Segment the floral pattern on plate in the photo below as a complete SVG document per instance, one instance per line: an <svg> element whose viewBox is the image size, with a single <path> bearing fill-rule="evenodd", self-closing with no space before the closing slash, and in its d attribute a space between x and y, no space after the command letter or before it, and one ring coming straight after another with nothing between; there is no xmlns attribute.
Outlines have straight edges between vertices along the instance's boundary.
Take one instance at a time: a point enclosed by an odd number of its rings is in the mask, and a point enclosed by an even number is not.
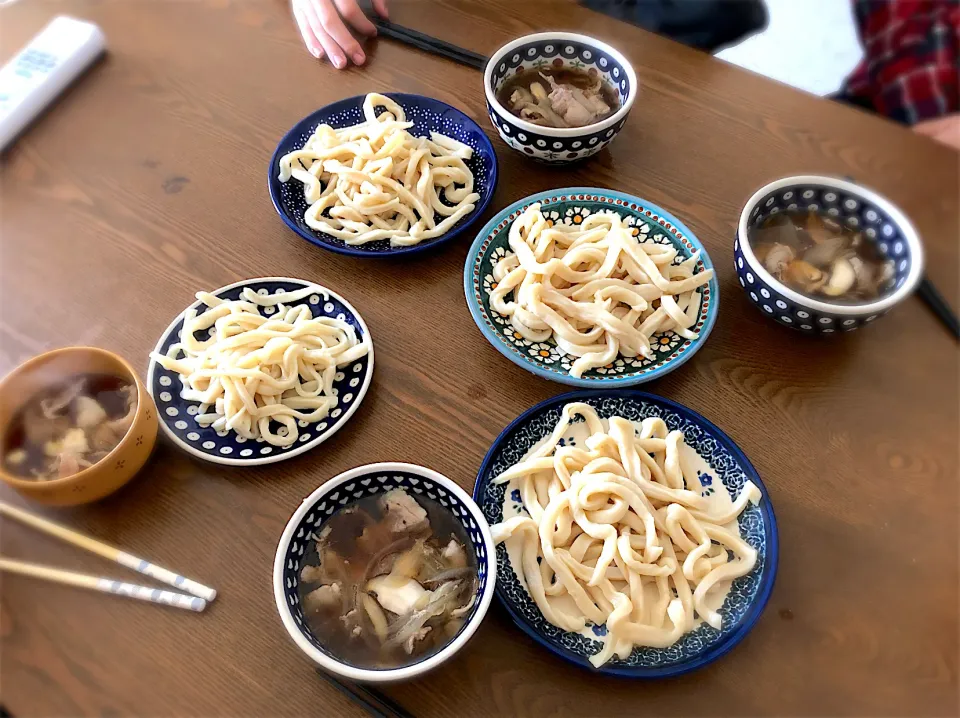
<svg viewBox="0 0 960 718"><path fill-rule="evenodd" d="M499 435L485 456L476 480L473 497L492 526L502 520L507 484L494 485L491 480L523 459L530 449L551 433L567 403L578 401L589 403L602 418L619 415L637 423L648 417L661 417L670 430L683 430L686 443L706 461L711 473L700 476L704 492L724 489L735 499L748 479L758 486L763 497L758 505L749 505L737 520L742 538L759 552L754 571L735 580L719 611L724 620L720 631L704 623L667 648L636 647L627 659L615 658L597 670L588 661L602 646L580 634L567 632L547 622L517 577L503 544L497 545L497 595L517 625L540 644L561 657L593 671L630 677L652 678L675 675L699 668L725 654L747 634L761 615L772 591L778 563L778 533L769 495L758 474L741 450L725 433L695 411L660 397L634 390L608 391L577 391L552 398L524 412ZM593 626L595 636L605 635L605 626ZM509 499L517 506L521 505L518 490Z"/></svg>
<svg viewBox="0 0 960 718"><path fill-rule="evenodd" d="M574 358L561 351L552 339L546 342L530 342L513 328L509 319L490 308L489 295L497 287L492 268L509 252L508 236L511 223L531 204L540 201L542 212L549 222L576 225L596 211L612 210L627 218L627 222L642 241L650 240L674 246L679 252L675 262L681 262L700 248L701 256L696 268L697 273L713 267L710 258L694 235L667 212L641 199L612 191L592 188L568 188L534 195L518 202L499 213L484 227L467 256L464 282L467 302L474 319L487 339L502 353L515 363L541 376L563 383L584 387L639 384L665 374L684 363L707 339L717 315L719 298L716 276L703 287L699 318L694 328L700 335L696 340L684 339L672 331L653 336L656 355L652 358L620 356L610 364L590 370L579 379L568 374Z"/></svg>

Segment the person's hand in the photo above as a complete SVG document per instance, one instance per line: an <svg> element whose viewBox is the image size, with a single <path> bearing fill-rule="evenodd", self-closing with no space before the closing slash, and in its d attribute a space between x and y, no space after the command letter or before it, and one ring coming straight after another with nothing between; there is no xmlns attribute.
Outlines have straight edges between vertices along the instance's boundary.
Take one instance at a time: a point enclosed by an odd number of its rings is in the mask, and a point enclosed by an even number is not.
<svg viewBox="0 0 960 718"><path fill-rule="evenodd" d="M314 57L321 58L326 56L338 70L346 67L351 61L357 65L362 65L366 58L360 44L348 29L347 24L362 35L371 36L376 34L376 28L359 7L357 0L292 0L293 13L307 49ZM374 10L382 17L387 18L387 0L373 0Z"/></svg>
<svg viewBox="0 0 960 718"><path fill-rule="evenodd" d="M960 152L960 114L952 114L936 119L917 123L913 128L917 133L925 135Z"/></svg>

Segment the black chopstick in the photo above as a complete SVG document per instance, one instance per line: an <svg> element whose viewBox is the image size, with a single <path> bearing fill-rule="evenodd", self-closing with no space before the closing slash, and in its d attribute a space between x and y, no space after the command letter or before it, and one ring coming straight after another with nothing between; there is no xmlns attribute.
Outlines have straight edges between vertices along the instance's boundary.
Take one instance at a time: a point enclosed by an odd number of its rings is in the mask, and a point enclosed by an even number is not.
<svg viewBox="0 0 960 718"><path fill-rule="evenodd" d="M487 57L444 41L405 27L397 25L378 17L371 17L372 21L381 35L412 46L429 53L435 54L476 69L485 69Z"/></svg>
<svg viewBox="0 0 960 718"><path fill-rule="evenodd" d="M917 293L926 304L948 329L956 339L960 339L960 322L944 298L930 280L924 276L918 286Z"/></svg>
<svg viewBox="0 0 960 718"><path fill-rule="evenodd" d="M366 709L368 713L376 718L414 718L414 716L385 695L373 688L356 683L343 681L320 669L316 669L319 674L341 693Z"/></svg>

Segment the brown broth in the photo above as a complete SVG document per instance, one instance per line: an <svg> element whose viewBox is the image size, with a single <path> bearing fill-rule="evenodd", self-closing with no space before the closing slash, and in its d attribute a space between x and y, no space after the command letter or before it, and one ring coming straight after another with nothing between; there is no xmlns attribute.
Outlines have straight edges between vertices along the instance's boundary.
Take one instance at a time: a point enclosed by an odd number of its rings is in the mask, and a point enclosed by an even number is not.
<svg viewBox="0 0 960 718"><path fill-rule="evenodd" d="M892 290L894 277L893 261L885 258L879 251L875 242L867 238L859 231L829 217L824 217L813 211L796 210L771 215L750 230L749 240L755 256L768 272L791 289L810 298L828 302L852 304L872 301Z"/></svg>
<svg viewBox="0 0 960 718"><path fill-rule="evenodd" d="M453 539L461 545L466 560L465 575L457 590L455 608L467 605L477 589L476 559L467 532L447 509L436 502L420 495L408 494L427 514L429 526L426 530L404 531L388 530L380 494L364 498L338 511L324 525L320 538L311 544L305 556L298 590L306 621L313 634L329 652L339 660L360 668L394 668L415 663L437 652L450 642L462 627L462 620L455 631L449 629L450 615L440 616L425 623L431 629L424 638L415 642L411 653L407 653L401 645L384 645L377 639L359 598L372 578L390 573L397 557L418 540L431 550L441 552ZM320 587L340 583L337 602L331 607L318 608L308 596ZM390 627L403 623L403 617L384 610ZM355 608L358 615L344 619ZM445 565L437 565L437 571L447 570ZM391 554L391 548L396 546L401 547Z"/></svg>
<svg viewBox="0 0 960 718"><path fill-rule="evenodd" d="M600 83L599 95L609 108L607 112L595 114L589 122L561 124L548 121L535 123L555 127L579 127L599 122L617 112L620 107L619 95L616 88L600 78L595 72L567 67L545 67L526 69L508 77L504 82L497 94L498 101L513 114L523 119L530 119L523 116L519 110L514 108L510 98L517 89L532 93L532 84L539 83L549 94L551 89L544 75L553 79L558 85L570 85L582 91L588 91L596 87L599 79Z"/></svg>
<svg viewBox="0 0 960 718"><path fill-rule="evenodd" d="M3 438L3 465L5 470L23 479L49 480L71 475L99 461L117 446L125 434L135 412L137 390L131 381L112 375L91 373L74 375L36 394L18 411ZM88 410L92 399L103 410L95 424L84 420L84 427L80 425L79 402L87 402ZM62 443L69 432L87 448L53 451ZM68 472L65 467L67 462L76 469ZM50 409L61 403L63 407L56 410Z"/></svg>

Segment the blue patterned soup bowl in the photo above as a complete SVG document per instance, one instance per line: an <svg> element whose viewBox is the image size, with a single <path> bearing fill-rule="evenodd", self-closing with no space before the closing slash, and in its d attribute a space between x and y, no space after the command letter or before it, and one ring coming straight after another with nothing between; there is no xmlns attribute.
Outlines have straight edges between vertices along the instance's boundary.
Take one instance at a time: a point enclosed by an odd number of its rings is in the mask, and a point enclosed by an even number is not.
<svg viewBox="0 0 960 718"><path fill-rule="evenodd" d="M831 177L811 175L782 178L761 188L748 200L741 213L734 245L735 267L741 285L754 306L780 324L812 335L826 335L852 331L872 322L912 293L921 279L923 267L923 249L916 229L900 209L880 195L852 182ZM859 232L864 240L874 243L881 257L892 260L893 276L889 288L874 300L864 303L830 302L806 296L790 288L773 276L757 258L750 241L750 232L773 215L797 210L813 211Z"/></svg>
<svg viewBox="0 0 960 718"><path fill-rule="evenodd" d="M275 602L283 625L298 647L322 669L350 680L366 682L391 682L420 676L453 657L470 639L481 623L489 607L495 590L497 567L493 560L494 548L489 526L479 508L465 491L450 479L428 468L405 463L375 463L351 469L327 481L304 499L288 521L279 542L274 564L273 583ZM319 535L325 524L338 510L366 497L379 495L397 488L404 489L415 501L418 496L427 497L449 511L450 516L462 525L469 540L465 550L473 552L478 570L476 598L458 634L438 651L408 665L389 669L360 668L331 653L312 631L302 609L300 595L301 568L305 563L316 560L315 537Z"/></svg>
<svg viewBox="0 0 960 718"><path fill-rule="evenodd" d="M464 272L464 290L468 307L475 322L484 336L500 353L519 366L546 379L583 388L608 388L635 385L658 378L681 366L693 356L707 340L717 318L719 307L719 288L715 275L701 288L700 309L697 321L691 328L699 335L692 339L685 338L671 330L653 335L652 343L653 358L620 356L608 365L590 369L579 378L570 374L572 362L576 359L560 349L553 338L543 342L530 341L514 329L509 319L495 311L490 302L490 294L497 287L493 272L494 267L511 249L509 243L510 226L531 204L540 203L542 212L549 222L577 225L591 214L601 211L611 211L625 218L633 234L642 241L652 241L673 247L678 253L674 261L679 263L700 251L695 273L712 269L713 265L704 247L693 233L674 217L659 207L640 198L606 189L574 187L548 191L529 196L509 206L494 216L480 232L467 255Z"/></svg>
<svg viewBox="0 0 960 718"><path fill-rule="evenodd" d="M491 55L484 72L484 88L489 116L494 126L506 144L527 156L552 164L566 164L594 155L608 145L622 128L633 105L638 91L638 82L633 68L622 54L607 44L584 35L561 32L546 32L524 36L505 45ZM617 91L620 107L614 114L599 122L582 127L564 128L544 127L522 119L511 112L498 100L497 94L511 76L529 69L543 67L580 69L596 75Z"/></svg>
<svg viewBox="0 0 960 718"><path fill-rule="evenodd" d="M347 98L323 107L299 121L280 141L271 158L268 170L268 188L273 205L286 226L307 241L321 248L343 254L362 257L392 257L403 254L411 254L434 248L461 235L480 217L493 197L498 175L498 162L492 143L477 123L458 109L442 101L419 95L403 93L386 93L388 97L401 106L407 118L414 125L408 130L414 137L429 137L431 132L438 132L470 146L474 151L473 157L465 162L474 177L474 189L480 196L475 208L441 236L408 246L392 246L387 239L356 246L349 245L340 239L312 228L305 222L305 213L308 207L301 182L295 181L282 182L279 178L279 160L292 150L301 149L321 123L337 128L352 126L364 121L363 106L365 95Z"/></svg>
<svg viewBox="0 0 960 718"><path fill-rule="evenodd" d="M581 632L570 632L549 623L528 591L516 545L505 541L496 545L497 596L517 626L537 643L558 656L592 671L631 678L660 678L685 673L707 665L727 653L747 635L762 614L773 589L778 563L778 531L769 495L753 466L735 443L715 425L691 409L654 395L634 390L574 392L551 398L529 409L507 426L489 449L478 472L473 496L495 535L502 529L496 525L514 516L529 515L516 482L494 484L493 480L547 441L569 403L582 402L593 408L601 422L617 415L639 426L644 419L661 418L669 431L683 431L684 443L680 455L685 489L699 492L710 511L736 500L749 480L760 490L759 502L747 502L740 516L723 528L738 532L741 539L756 551L756 561L751 572L734 579L724 595L716 586L706 595L721 618L719 630L698 618L691 629L665 648L636 645L625 659L616 655L596 669L589 659L601 652L608 625L588 622ZM579 415L566 428L556 445L589 450L589 431ZM568 601L569 595L553 599ZM542 547L536 561L542 562Z"/></svg>

